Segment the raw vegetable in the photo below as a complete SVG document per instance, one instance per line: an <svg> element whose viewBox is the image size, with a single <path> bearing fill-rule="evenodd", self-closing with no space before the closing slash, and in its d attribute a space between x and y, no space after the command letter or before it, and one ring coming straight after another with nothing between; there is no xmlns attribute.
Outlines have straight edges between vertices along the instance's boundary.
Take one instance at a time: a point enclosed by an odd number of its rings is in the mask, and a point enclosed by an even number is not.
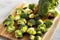
<svg viewBox="0 0 60 40"><path fill-rule="evenodd" d="M30 28L28 28L27 33L31 35L35 35L36 33L35 29L32 27Z"/></svg>
<svg viewBox="0 0 60 40"><path fill-rule="evenodd" d="M38 13L40 16L45 18L46 17L47 17L48 12L47 14L48 11L48 7L49 5L48 0L39 0L38 7L39 8Z"/></svg>
<svg viewBox="0 0 60 40"><path fill-rule="evenodd" d="M34 19L30 19L28 22L28 25L31 26L35 25L35 20Z"/></svg>
<svg viewBox="0 0 60 40"><path fill-rule="evenodd" d="M43 39L39 36L37 36L36 35L35 40L41 40Z"/></svg>
<svg viewBox="0 0 60 40"><path fill-rule="evenodd" d="M38 21L37 19L37 25L43 24L43 22L40 18Z"/></svg>
<svg viewBox="0 0 60 40"><path fill-rule="evenodd" d="M15 26L11 25L9 25L9 27L8 25L6 29L8 33L10 33L14 31L15 30Z"/></svg>
<svg viewBox="0 0 60 40"><path fill-rule="evenodd" d="M41 36L42 35L42 31L37 31L37 35Z"/></svg>
<svg viewBox="0 0 60 40"><path fill-rule="evenodd" d="M22 24L23 25L27 23L26 19L22 18L16 22L18 23L16 24Z"/></svg>
<svg viewBox="0 0 60 40"><path fill-rule="evenodd" d="M50 9L52 10L47 11L53 15L53 17L55 17L59 14L58 13L55 9ZM49 15L49 14L48 13L48 15Z"/></svg>
<svg viewBox="0 0 60 40"><path fill-rule="evenodd" d="M20 26L19 30L20 28L21 32L25 33L27 31L28 27L27 25L20 25L19 28Z"/></svg>
<svg viewBox="0 0 60 40"><path fill-rule="evenodd" d="M19 15L23 13L23 12L20 8L16 8L16 14Z"/></svg>
<svg viewBox="0 0 60 40"><path fill-rule="evenodd" d="M16 38L23 38L23 35L21 31L20 30L16 30L15 33Z"/></svg>
<svg viewBox="0 0 60 40"><path fill-rule="evenodd" d="M30 18L34 18L36 16L34 14L30 14L29 17Z"/></svg>
<svg viewBox="0 0 60 40"><path fill-rule="evenodd" d="M3 25L7 26L11 24L13 25L14 23L14 16L13 15L9 15L9 16L3 23Z"/></svg>
<svg viewBox="0 0 60 40"><path fill-rule="evenodd" d="M30 13L34 12L30 9L28 8L24 10L23 9L24 13L28 14L32 14Z"/></svg>
<svg viewBox="0 0 60 40"><path fill-rule="evenodd" d="M46 33L47 31L46 25L44 24L40 24L42 25L38 25L37 30L43 32L41 33Z"/></svg>
<svg viewBox="0 0 60 40"><path fill-rule="evenodd" d="M45 20L44 24L45 24L48 29L52 24L52 21L48 19L46 20Z"/></svg>
<svg viewBox="0 0 60 40"><path fill-rule="evenodd" d="M20 15L21 17L22 18L28 19L29 15L25 13L23 13Z"/></svg>
<svg viewBox="0 0 60 40"><path fill-rule="evenodd" d="M35 36L31 35L30 34L29 40L34 40Z"/></svg>
<svg viewBox="0 0 60 40"><path fill-rule="evenodd" d="M29 4L29 9L34 10L35 4Z"/></svg>
<svg viewBox="0 0 60 40"><path fill-rule="evenodd" d="M20 19L20 15L16 15L15 18L16 21Z"/></svg>

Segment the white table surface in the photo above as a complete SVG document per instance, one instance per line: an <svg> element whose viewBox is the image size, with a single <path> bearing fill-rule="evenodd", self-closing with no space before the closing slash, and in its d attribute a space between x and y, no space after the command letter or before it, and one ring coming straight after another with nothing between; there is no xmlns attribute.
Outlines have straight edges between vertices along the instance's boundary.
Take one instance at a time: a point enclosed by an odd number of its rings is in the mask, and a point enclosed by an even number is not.
<svg viewBox="0 0 60 40"><path fill-rule="evenodd" d="M17 7L15 6L21 3L38 3L38 0L0 0L0 22L2 22L5 18L8 14L9 16L9 14L12 10L14 7ZM55 32L54 31L54 35L53 35L51 40L60 40L60 23L59 23L57 28ZM0 40L8 40L8 39L0 37ZM60 10L60 4L59 2L59 7L58 5L57 9ZM60 0L58 1L60 2Z"/></svg>

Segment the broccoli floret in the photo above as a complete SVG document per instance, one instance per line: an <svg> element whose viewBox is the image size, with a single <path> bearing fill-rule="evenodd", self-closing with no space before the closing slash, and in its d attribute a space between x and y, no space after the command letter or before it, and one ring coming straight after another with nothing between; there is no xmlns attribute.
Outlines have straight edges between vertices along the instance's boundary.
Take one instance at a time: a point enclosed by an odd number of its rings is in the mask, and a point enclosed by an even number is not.
<svg viewBox="0 0 60 40"><path fill-rule="evenodd" d="M34 10L35 4L29 4L29 9Z"/></svg>
<svg viewBox="0 0 60 40"><path fill-rule="evenodd" d="M16 15L15 18L15 20L19 20L20 19L20 15Z"/></svg>
<svg viewBox="0 0 60 40"><path fill-rule="evenodd" d="M21 31L20 30L16 30L15 33L16 38L23 38L23 35Z"/></svg>
<svg viewBox="0 0 60 40"><path fill-rule="evenodd" d="M6 27L7 32L10 33L14 31L15 29L16 28L12 25L10 25Z"/></svg>
<svg viewBox="0 0 60 40"><path fill-rule="evenodd" d="M28 14L32 14L30 13L34 12L30 9L28 8L24 10L23 9L24 13Z"/></svg>
<svg viewBox="0 0 60 40"><path fill-rule="evenodd" d="M34 18L36 16L34 14L30 14L29 17L30 18Z"/></svg>
<svg viewBox="0 0 60 40"><path fill-rule="evenodd" d="M18 13L15 13L19 15L23 13L23 12L20 8L16 8L16 12Z"/></svg>
<svg viewBox="0 0 60 40"><path fill-rule="evenodd" d="M31 26L35 25L35 20L34 19L30 19L28 22L28 25Z"/></svg>
<svg viewBox="0 0 60 40"><path fill-rule="evenodd" d="M28 27L27 25L20 25L20 28L18 28L22 31L21 32L25 33L27 31Z"/></svg>
<svg viewBox="0 0 60 40"><path fill-rule="evenodd" d="M37 31L37 35L41 36L42 35L42 31Z"/></svg>
<svg viewBox="0 0 60 40"><path fill-rule="evenodd" d="M42 33L48 32L47 31L47 29L45 24L40 24L42 25L38 25L37 29L38 31L42 31Z"/></svg>
<svg viewBox="0 0 60 40"><path fill-rule="evenodd" d="M45 24L48 29L52 24L53 24L51 20L45 20L44 24Z"/></svg>
<svg viewBox="0 0 60 40"><path fill-rule="evenodd" d="M30 34L29 40L34 40L35 36L31 35Z"/></svg>
<svg viewBox="0 0 60 40"><path fill-rule="evenodd" d="M43 24L43 22L40 18L37 22L37 25Z"/></svg>
<svg viewBox="0 0 60 40"><path fill-rule="evenodd" d="M9 15L7 20L14 20L14 16L13 15Z"/></svg>
<svg viewBox="0 0 60 40"><path fill-rule="evenodd" d="M42 40L42 38L40 36L36 36L34 40Z"/></svg>
<svg viewBox="0 0 60 40"><path fill-rule="evenodd" d="M52 9L47 12L50 12L55 18L58 14L58 13L55 9Z"/></svg>
<svg viewBox="0 0 60 40"><path fill-rule="evenodd" d="M22 13L21 16L23 18L28 19L28 17L29 15L25 13Z"/></svg>
<svg viewBox="0 0 60 40"><path fill-rule="evenodd" d="M8 20L6 19L3 23L4 26L7 26L11 24L12 26L14 23L14 21Z"/></svg>
<svg viewBox="0 0 60 40"><path fill-rule="evenodd" d="M37 13L35 16L35 20L39 20L40 18L40 17Z"/></svg>
<svg viewBox="0 0 60 40"><path fill-rule="evenodd" d="M13 15L9 15L8 17L3 23L4 27L6 24L6 26L12 24L13 26L14 22L14 16Z"/></svg>
<svg viewBox="0 0 60 40"><path fill-rule="evenodd" d="M27 23L26 19L22 18L16 22L18 23L16 24L22 24L23 25Z"/></svg>
<svg viewBox="0 0 60 40"><path fill-rule="evenodd" d="M31 27L32 28L28 28L27 33L31 35L35 35L36 33L35 29Z"/></svg>

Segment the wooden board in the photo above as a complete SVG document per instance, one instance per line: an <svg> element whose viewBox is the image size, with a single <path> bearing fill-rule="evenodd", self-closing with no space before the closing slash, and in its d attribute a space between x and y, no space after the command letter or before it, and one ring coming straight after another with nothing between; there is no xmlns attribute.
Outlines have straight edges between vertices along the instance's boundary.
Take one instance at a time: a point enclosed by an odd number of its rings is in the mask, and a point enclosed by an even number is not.
<svg viewBox="0 0 60 40"><path fill-rule="evenodd" d="M28 35L25 35L23 39L19 39L15 38L14 33L8 33L6 32L6 28L4 27L2 23L0 23L0 35L4 37L8 38L12 40L28 40ZM51 37L56 28L58 23L60 19L60 15L59 15L54 19L53 24L49 29L47 33L43 36L42 40L50 40ZM15 16L15 9L18 8L22 8L24 4L22 4L18 6L10 13Z"/></svg>

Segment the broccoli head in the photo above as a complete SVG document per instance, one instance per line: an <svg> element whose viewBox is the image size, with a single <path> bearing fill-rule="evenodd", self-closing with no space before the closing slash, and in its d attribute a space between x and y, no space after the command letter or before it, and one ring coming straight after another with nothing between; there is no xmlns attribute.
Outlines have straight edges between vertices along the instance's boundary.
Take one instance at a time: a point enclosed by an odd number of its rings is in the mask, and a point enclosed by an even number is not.
<svg viewBox="0 0 60 40"><path fill-rule="evenodd" d="M7 18L3 23L4 26L13 25L14 23L15 22L11 20L7 20Z"/></svg>
<svg viewBox="0 0 60 40"><path fill-rule="evenodd" d="M19 15L23 13L23 12L20 8L16 8L16 12L18 13L15 13Z"/></svg>
<svg viewBox="0 0 60 40"><path fill-rule="evenodd" d="M37 25L43 24L43 22L40 18L37 22Z"/></svg>
<svg viewBox="0 0 60 40"><path fill-rule="evenodd" d="M45 24L40 24L42 25L38 25L37 30L42 32L43 33L47 32L47 29Z"/></svg>
<svg viewBox="0 0 60 40"><path fill-rule="evenodd" d="M29 17L30 18L34 18L36 16L34 14L30 14Z"/></svg>
<svg viewBox="0 0 60 40"><path fill-rule="evenodd" d="M35 4L29 4L29 9L34 10Z"/></svg>
<svg viewBox="0 0 60 40"><path fill-rule="evenodd" d="M42 31L37 31L37 35L41 36L42 35Z"/></svg>
<svg viewBox="0 0 60 40"><path fill-rule="evenodd" d="M52 21L50 20L45 20L44 24L45 24L48 29L52 24Z"/></svg>
<svg viewBox="0 0 60 40"><path fill-rule="evenodd" d="M19 20L20 19L20 15L16 15L15 18L15 20Z"/></svg>
<svg viewBox="0 0 60 40"><path fill-rule="evenodd" d="M22 31L21 32L25 33L27 31L28 27L27 25L20 25L20 28L18 28Z"/></svg>
<svg viewBox="0 0 60 40"><path fill-rule="evenodd" d="M7 32L10 33L14 31L15 29L16 28L12 25L10 25L6 27Z"/></svg>
<svg viewBox="0 0 60 40"><path fill-rule="evenodd" d="M52 9L48 11L48 17L50 12L51 14L51 16L52 14L54 18L55 17L59 14L58 13L55 9Z"/></svg>
<svg viewBox="0 0 60 40"><path fill-rule="evenodd" d="M31 35L35 35L36 33L35 29L31 27L32 28L28 28L27 33Z"/></svg>
<svg viewBox="0 0 60 40"><path fill-rule="evenodd" d="M15 33L16 38L23 38L23 35L21 31L20 30L16 30Z"/></svg>
<svg viewBox="0 0 60 40"><path fill-rule="evenodd" d="M34 40L35 36L31 35L30 34L29 40Z"/></svg>
<svg viewBox="0 0 60 40"><path fill-rule="evenodd" d="M22 24L23 25L27 23L26 19L22 18L16 22L18 23L16 24Z"/></svg>
<svg viewBox="0 0 60 40"><path fill-rule="evenodd" d="M39 36L37 36L36 35L35 40L41 40L43 39Z"/></svg>
<svg viewBox="0 0 60 40"><path fill-rule="evenodd" d="M25 13L23 13L19 16L21 16L21 18L29 19L28 18L29 15Z"/></svg>
<svg viewBox="0 0 60 40"><path fill-rule="evenodd" d="M31 26L35 25L35 20L34 19L30 19L28 22L28 25Z"/></svg>

